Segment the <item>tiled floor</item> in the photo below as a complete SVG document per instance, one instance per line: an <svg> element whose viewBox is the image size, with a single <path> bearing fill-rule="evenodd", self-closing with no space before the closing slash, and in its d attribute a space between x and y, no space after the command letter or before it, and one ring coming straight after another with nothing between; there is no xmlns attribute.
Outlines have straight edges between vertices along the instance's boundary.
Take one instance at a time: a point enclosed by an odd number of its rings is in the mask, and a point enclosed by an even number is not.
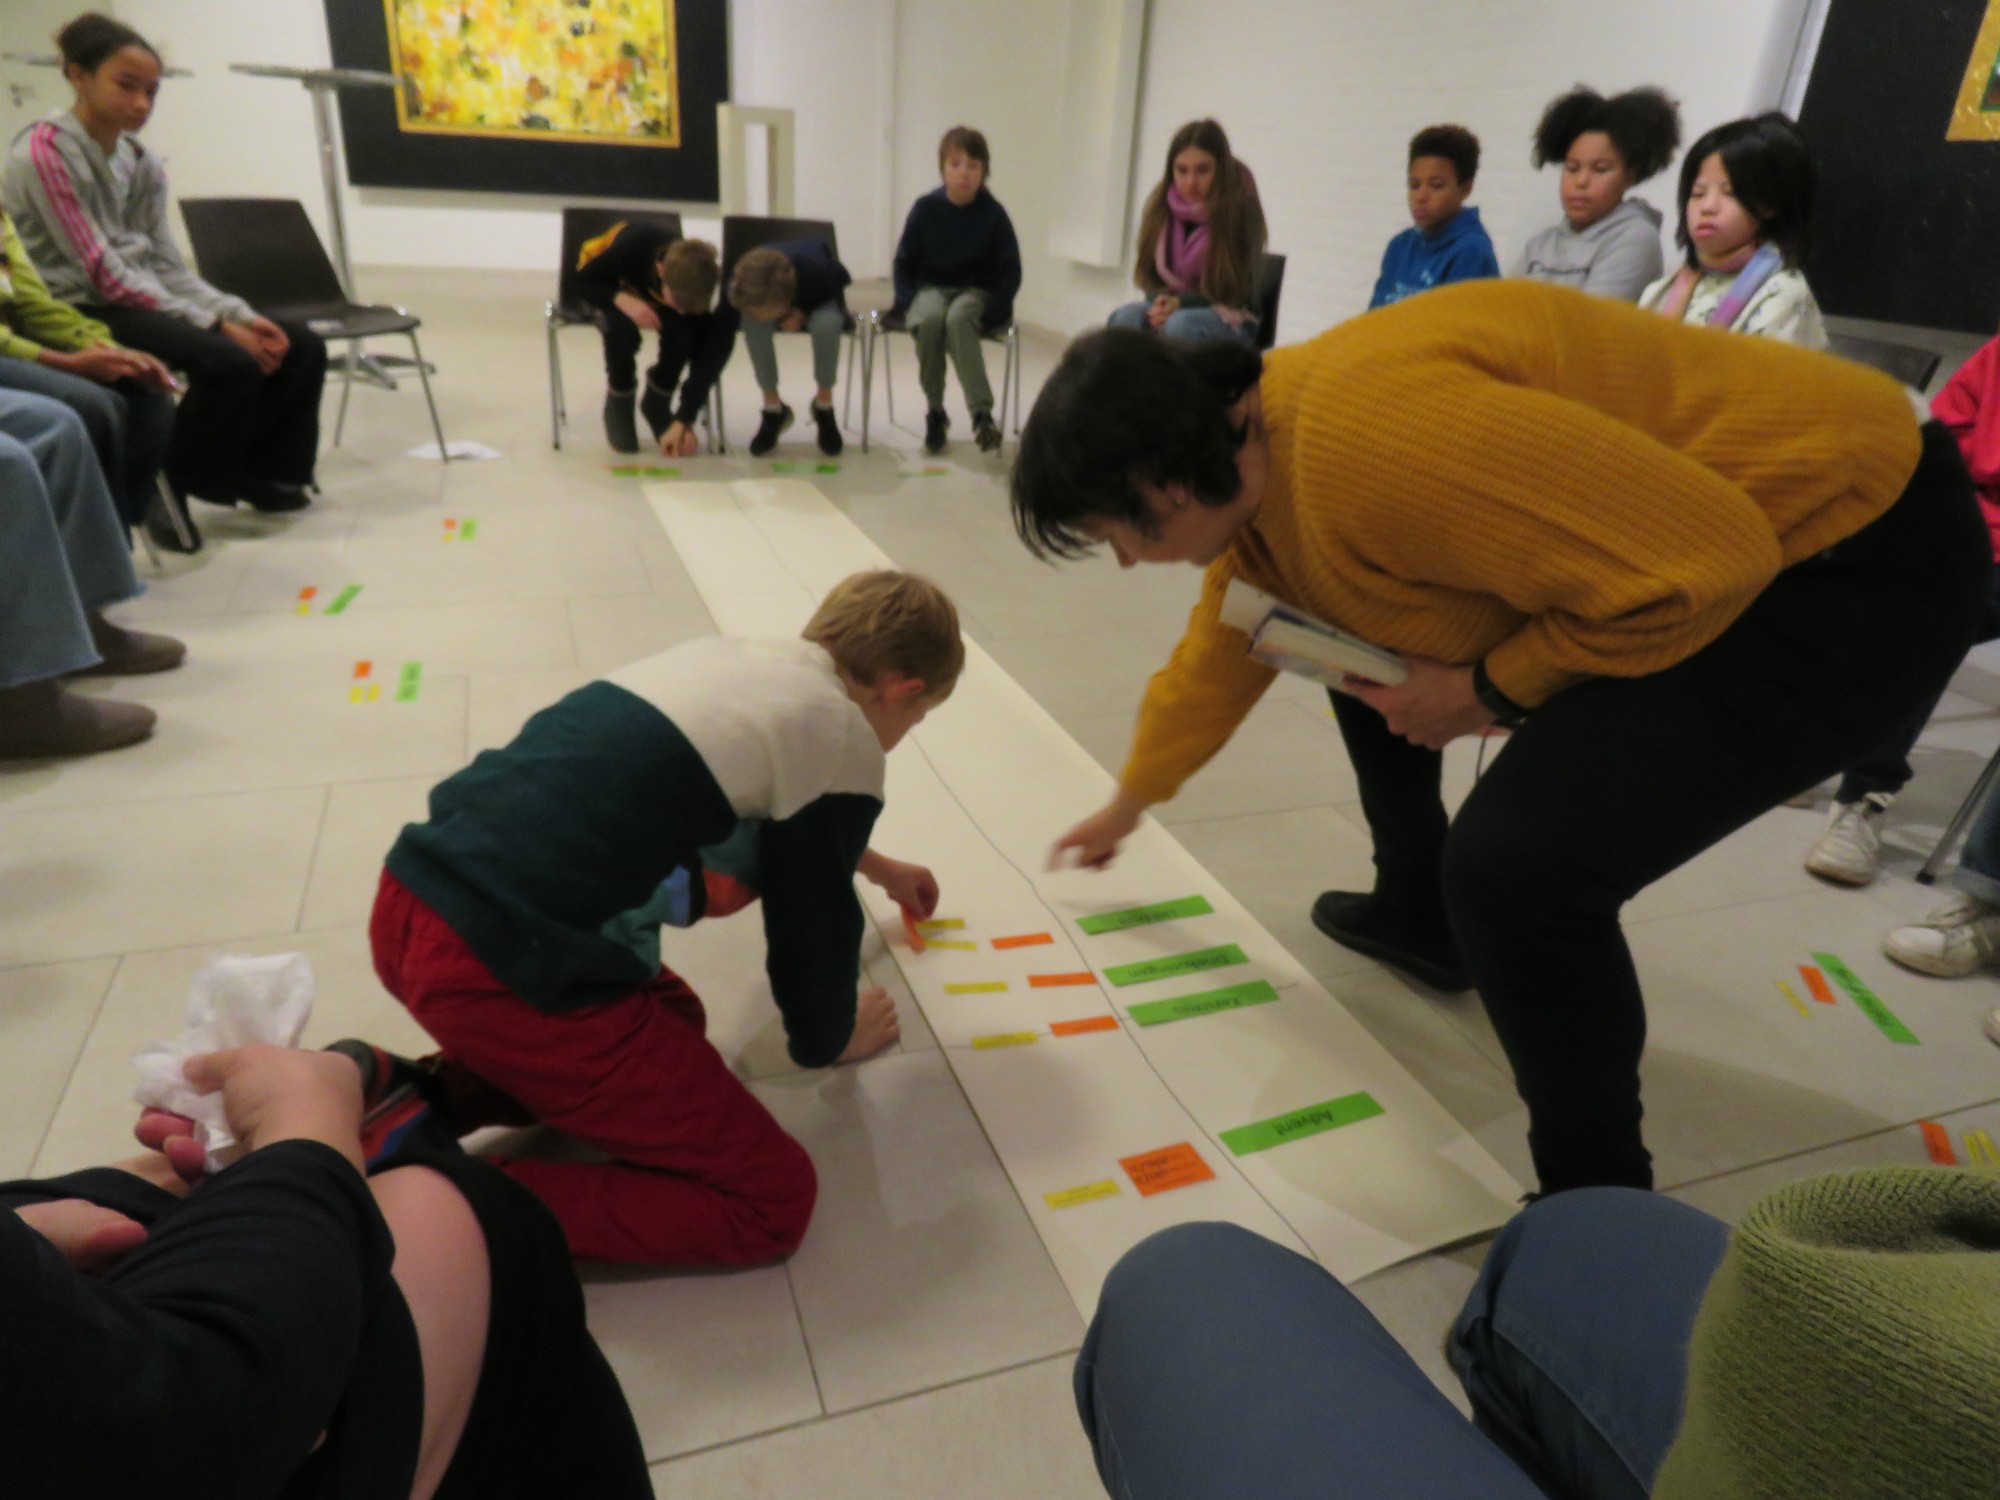
<svg viewBox="0 0 2000 1500"><path fill-rule="evenodd" d="M501 460L443 466L403 456L430 435L416 392L357 391L344 447L326 454L322 502L292 521L202 512L210 549L169 567L129 616L187 639L188 667L156 680L96 686L157 705L161 731L149 745L91 761L0 770L0 1165L58 1171L123 1152L132 1115L130 1053L177 1026L189 978L216 951L304 951L321 978L311 1041L358 1031L410 1045L418 1034L372 978L363 931L381 854L436 780L592 673L712 627L634 480L611 476L595 413L600 383L588 334L566 343L575 422L560 454L548 448L539 277L378 272L363 287L423 314L447 433L503 449ZM590 1272L591 1313L637 1411L663 1495L1079 1500L1099 1492L1068 1398L1068 1363L1083 1330L1050 1262L912 1005L900 1049L861 1068L803 1075L786 1061L775 1016L752 1006L732 946L698 929L675 952L709 1002L716 1041L818 1162L823 1194L811 1237L789 1265L733 1275ZM1636 901L1628 923L1650 998L1649 1129L1664 1181L1689 1200L1731 1216L1776 1182L1833 1166L1923 1159L1912 1120L2000 1128L2000 1054L1978 1035L2000 982L1924 982L1875 956L1881 930L1935 901L1909 878L1999 735L2000 678L1975 661L1938 718L1892 826L1892 873L1867 893L1828 891L1798 868L1820 814L1778 809ZM1317 890L1366 880L1370 855L1352 778L1322 700L1286 682L1165 816L1185 844L1458 1118L1522 1172L1521 1114L1476 1001L1422 993L1317 936L1304 914ZM934 573L961 601L969 631L1099 759L1116 766L1143 681L1170 647L1195 590L1192 570L1037 565L1011 535L999 466L959 443L943 476L925 475L914 432L877 423L875 450L813 479L901 564ZM1481 1255L1465 1245L1369 1278L1356 1289L1441 1383L1438 1338ZM1893 1047L1846 1005L1798 1016L1775 985L1813 948L1839 952L1923 1040ZM417 700L348 701L358 661L384 682L421 663ZM725 376L739 444L755 399L741 359ZM681 465L687 477L752 473L741 450ZM341 616L296 611L302 588L321 604L352 582L363 590ZM1056 350L1031 338L1025 383L1032 393ZM1454 795L1471 785L1473 755L1461 747L1447 765ZM784 340L787 377L804 386L804 341ZM476 540L445 542L446 521L478 520ZM920 406L904 359L903 418Z"/></svg>

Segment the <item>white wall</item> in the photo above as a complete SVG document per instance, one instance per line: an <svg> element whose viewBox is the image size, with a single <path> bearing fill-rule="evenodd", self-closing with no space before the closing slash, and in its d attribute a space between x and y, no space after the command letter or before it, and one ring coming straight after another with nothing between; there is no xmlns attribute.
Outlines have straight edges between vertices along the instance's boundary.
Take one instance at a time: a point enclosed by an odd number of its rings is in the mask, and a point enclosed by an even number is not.
<svg viewBox="0 0 2000 1500"><path fill-rule="evenodd" d="M234 61L323 66L330 61L322 0L118 0L115 12L196 77L167 81L146 139L169 159L170 179L177 195L295 196L321 222L323 200L309 101L300 85L230 73ZM790 107L797 112L797 212L838 222L843 256L858 275L886 271L893 243L885 244L890 87L887 39L894 0L731 0L732 98L740 103ZM559 207L574 200L516 195L344 187L345 212L354 263L551 270L559 250ZM715 234L713 205L685 206L690 233Z"/></svg>

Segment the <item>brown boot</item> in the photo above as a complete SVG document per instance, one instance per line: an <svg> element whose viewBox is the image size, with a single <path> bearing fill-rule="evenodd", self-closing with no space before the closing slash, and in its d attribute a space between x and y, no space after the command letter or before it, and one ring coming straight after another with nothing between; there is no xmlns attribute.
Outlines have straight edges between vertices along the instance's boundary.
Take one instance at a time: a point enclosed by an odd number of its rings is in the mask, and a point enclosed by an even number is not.
<svg viewBox="0 0 2000 1500"><path fill-rule="evenodd" d="M152 710L142 705L89 697L65 690L58 679L52 678L12 688L0 688L0 759L92 754L132 744L150 737L157 717Z"/></svg>
<svg viewBox="0 0 2000 1500"><path fill-rule="evenodd" d="M72 675L83 676L142 675L166 671L178 667L185 657L185 646L179 640L162 635L133 630L111 623L100 612L90 611L87 616L93 643L104 660Z"/></svg>

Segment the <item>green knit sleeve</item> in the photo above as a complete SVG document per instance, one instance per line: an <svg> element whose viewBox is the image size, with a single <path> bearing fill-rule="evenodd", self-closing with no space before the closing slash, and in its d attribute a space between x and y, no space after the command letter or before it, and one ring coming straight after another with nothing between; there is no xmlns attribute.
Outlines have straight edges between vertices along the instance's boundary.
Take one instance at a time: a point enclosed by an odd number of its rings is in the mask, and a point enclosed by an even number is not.
<svg viewBox="0 0 2000 1500"><path fill-rule="evenodd" d="M34 360L43 347L69 353L113 340L106 326L51 296L41 276L26 253L11 219L0 218L4 239L8 287L4 303L5 330L0 330L0 354Z"/></svg>

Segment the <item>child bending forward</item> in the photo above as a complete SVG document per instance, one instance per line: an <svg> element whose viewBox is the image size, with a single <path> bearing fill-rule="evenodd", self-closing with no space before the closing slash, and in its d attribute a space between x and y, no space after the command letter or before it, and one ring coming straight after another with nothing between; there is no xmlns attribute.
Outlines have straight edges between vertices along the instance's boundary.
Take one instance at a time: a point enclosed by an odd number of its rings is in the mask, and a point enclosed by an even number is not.
<svg viewBox="0 0 2000 1500"><path fill-rule="evenodd" d="M798 640L705 639L675 647L583 687L532 718L508 747L487 751L431 792L429 821L406 827L387 857L370 929L377 974L442 1048L426 1066L435 1103L456 1134L494 1123L546 1122L609 1155L604 1163L504 1160L497 1164L551 1207L577 1257L677 1265L757 1263L787 1254L801 1241L816 1198L814 1166L704 1037L704 1008L688 986L658 961L657 930L642 938L631 914L680 891L683 922L700 915L707 891L721 893L711 913L740 904L745 881L763 898L770 984L797 1064L815 1068L866 1057L897 1039L895 1008L881 989L856 990L864 918L852 884L858 868L919 916L934 908L937 892L929 872L870 853L867 842L883 802L886 753L952 690L965 658L953 603L931 582L883 571L852 576L829 594ZM704 879L703 849L729 848L723 879Z"/></svg>

